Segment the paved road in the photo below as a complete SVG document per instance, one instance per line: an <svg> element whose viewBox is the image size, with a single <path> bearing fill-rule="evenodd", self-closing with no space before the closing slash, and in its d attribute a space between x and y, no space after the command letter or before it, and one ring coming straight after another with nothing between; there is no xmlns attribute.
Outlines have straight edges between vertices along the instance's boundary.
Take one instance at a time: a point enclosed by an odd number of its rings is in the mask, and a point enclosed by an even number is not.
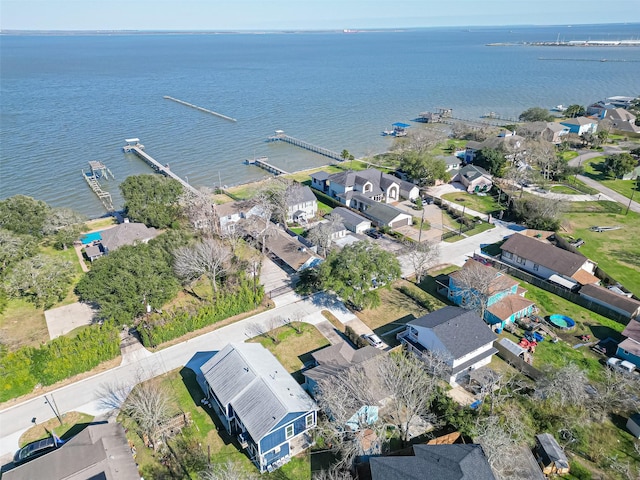
<svg viewBox="0 0 640 480"><path fill-rule="evenodd" d="M342 323L353 321L355 317L343 304L324 294L320 294L303 299L292 293L277 298L275 308L214 331L154 353L138 348L132 356L127 356L122 365L113 369L58 389L47 394L49 398L53 397L60 412L81 411L95 415L104 414L112 408L100 401L99 393L107 385L117 385L132 388L135 384L185 365L196 352L220 350L229 342L242 342L274 327L274 322L287 318L314 323L326 321L319 312L324 309L330 310ZM33 417L39 423L53 417L53 413L43 395L0 411L0 459L7 460L17 450L19 438L24 431L31 427Z"/></svg>

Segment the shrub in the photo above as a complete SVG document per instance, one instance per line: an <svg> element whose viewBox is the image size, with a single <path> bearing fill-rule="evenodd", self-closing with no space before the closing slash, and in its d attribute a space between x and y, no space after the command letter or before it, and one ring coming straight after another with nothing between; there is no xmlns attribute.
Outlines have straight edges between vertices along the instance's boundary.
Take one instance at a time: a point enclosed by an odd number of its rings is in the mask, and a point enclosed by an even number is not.
<svg viewBox="0 0 640 480"><path fill-rule="evenodd" d="M420 306L430 312L434 310L434 306L431 300L426 293L421 290L415 290L410 288L403 284L398 290L416 302Z"/></svg>
<svg viewBox="0 0 640 480"><path fill-rule="evenodd" d="M579 480L592 480L592 473L585 467L580 463L576 461L570 461L570 472L571 476Z"/></svg>

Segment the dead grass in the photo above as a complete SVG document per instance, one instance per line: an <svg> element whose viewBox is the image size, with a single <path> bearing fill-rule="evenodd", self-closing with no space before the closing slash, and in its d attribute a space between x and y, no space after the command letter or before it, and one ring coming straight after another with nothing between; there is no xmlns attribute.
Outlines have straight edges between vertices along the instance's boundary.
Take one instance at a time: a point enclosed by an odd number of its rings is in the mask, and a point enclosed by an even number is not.
<svg viewBox="0 0 640 480"><path fill-rule="evenodd" d="M30 346L37 347L49 340L49 336L43 309L37 308L32 304L23 299L13 299L9 301L6 311L0 317L0 336L3 342L11 351L21 347Z"/></svg>
<svg viewBox="0 0 640 480"><path fill-rule="evenodd" d="M101 218L93 220L87 221L85 224L89 232L101 230L107 227L111 227L117 223L115 217L104 217L106 218Z"/></svg>
<svg viewBox="0 0 640 480"><path fill-rule="evenodd" d="M336 317L329 311L327 310L322 310L321 314L339 331L343 333L345 332L345 325Z"/></svg>
<svg viewBox="0 0 640 480"><path fill-rule="evenodd" d="M313 325L297 322L293 322L292 326L285 326L277 328L269 332L269 337L263 334L248 341L252 343L259 343L269 350L296 380L300 383L304 382L301 372L305 364L312 360L311 353L329 345L328 341ZM270 337L274 337L278 340L276 344ZM296 329L299 329L301 333L297 333Z"/></svg>
<svg viewBox="0 0 640 480"><path fill-rule="evenodd" d="M61 415L63 421L62 426L56 417L35 425L25 432L18 441L20 448L28 444L50 436L49 432L52 432L62 439L65 440L78 433L94 420L94 416L84 413L72 411Z"/></svg>

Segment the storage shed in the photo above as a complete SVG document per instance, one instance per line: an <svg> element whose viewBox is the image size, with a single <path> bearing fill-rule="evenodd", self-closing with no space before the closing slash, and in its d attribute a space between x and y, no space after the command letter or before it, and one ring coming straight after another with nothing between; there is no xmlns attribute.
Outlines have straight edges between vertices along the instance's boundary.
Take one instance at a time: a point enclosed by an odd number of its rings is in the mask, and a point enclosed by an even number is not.
<svg viewBox="0 0 640 480"><path fill-rule="evenodd" d="M551 434L545 433L536 435L536 446L534 453L537 461L545 475L559 474L560 475L569 473L569 462L563 450Z"/></svg>
<svg viewBox="0 0 640 480"><path fill-rule="evenodd" d="M635 438L640 438L640 413L636 413L631 415L626 424L627 429L630 431Z"/></svg>

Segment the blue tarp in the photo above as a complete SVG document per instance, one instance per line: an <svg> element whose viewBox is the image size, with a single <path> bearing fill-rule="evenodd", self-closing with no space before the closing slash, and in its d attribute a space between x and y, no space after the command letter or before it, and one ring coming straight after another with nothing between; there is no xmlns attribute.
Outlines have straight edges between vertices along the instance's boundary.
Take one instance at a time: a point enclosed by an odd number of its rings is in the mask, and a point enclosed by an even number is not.
<svg viewBox="0 0 640 480"><path fill-rule="evenodd" d="M411 126L412 125L408 124L398 122L393 124L392 125L392 126L402 128L407 128Z"/></svg>

